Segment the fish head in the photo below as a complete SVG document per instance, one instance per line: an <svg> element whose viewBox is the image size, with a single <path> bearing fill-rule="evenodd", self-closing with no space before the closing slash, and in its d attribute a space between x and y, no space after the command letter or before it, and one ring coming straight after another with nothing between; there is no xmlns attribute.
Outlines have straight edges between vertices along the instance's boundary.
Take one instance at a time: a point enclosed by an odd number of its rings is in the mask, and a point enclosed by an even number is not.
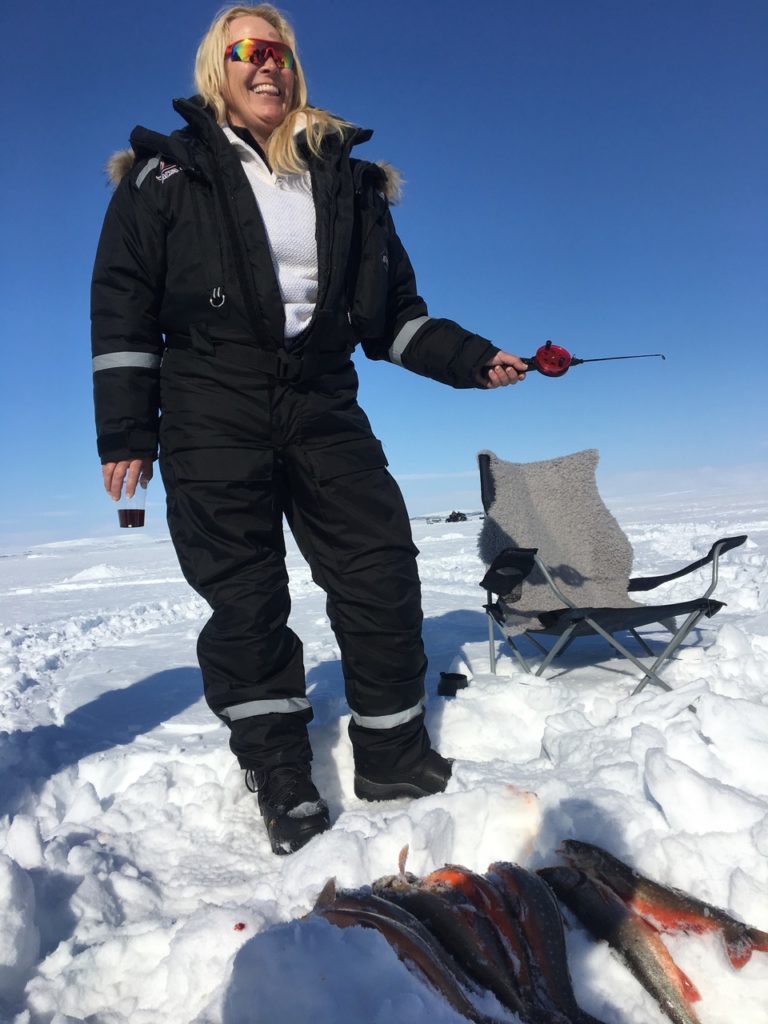
<svg viewBox="0 0 768 1024"><path fill-rule="evenodd" d="M552 888L557 892L564 892L576 890L585 882L586 878L585 874L581 871L573 867L556 867L540 869L537 873Z"/></svg>

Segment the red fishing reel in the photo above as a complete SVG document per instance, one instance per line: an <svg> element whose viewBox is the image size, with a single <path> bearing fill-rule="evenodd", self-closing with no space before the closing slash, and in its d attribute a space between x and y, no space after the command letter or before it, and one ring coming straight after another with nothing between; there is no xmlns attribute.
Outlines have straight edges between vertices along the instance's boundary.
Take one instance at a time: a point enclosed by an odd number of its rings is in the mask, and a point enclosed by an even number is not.
<svg viewBox="0 0 768 1024"><path fill-rule="evenodd" d="M536 370L546 376L557 377L564 375L572 364L573 360L569 352L561 346L553 344L549 339L545 345L541 346L533 357L523 359L530 370Z"/></svg>
<svg viewBox="0 0 768 1024"><path fill-rule="evenodd" d="M539 348L533 357L523 359L529 370L535 370L548 377L562 377L570 367L590 362L660 357L663 361L666 357L660 353L638 355L584 359L574 357L564 348L549 341Z"/></svg>

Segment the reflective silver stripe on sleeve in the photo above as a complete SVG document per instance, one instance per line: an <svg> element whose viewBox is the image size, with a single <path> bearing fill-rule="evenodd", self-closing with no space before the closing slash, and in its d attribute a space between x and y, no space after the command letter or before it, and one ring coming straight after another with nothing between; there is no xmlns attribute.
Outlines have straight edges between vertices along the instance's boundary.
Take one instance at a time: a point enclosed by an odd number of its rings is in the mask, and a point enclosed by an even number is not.
<svg viewBox="0 0 768 1024"><path fill-rule="evenodd" d="M416 333L425 323L431 319L429 316L421 316L406 322L396 336L388 354L389 360L397 365L402 366L402 355L408 345Z"/></svg>
<svg viewBox="0 0 768 1024"><path fill-rule="evenodd" d="M352 718L356 724L364 728L386 730L405 724L415 718L422 713L425 701L421 700L418 704L404 711L384 716L365 716L352 712Z"/></svg>
<svg viewBox="0 0 768 1024"><path fill-rule="evenodd" d="M284 699L256 700L243 703L224 709L220 712L221 716L231 721L236 721L251 717L276 713L291 713L309 709L311 705L307 698L288 698Z"/></svg>
<svg viewBox="0 0 768 1024"><path fill-rule="evenodd" d="M117 352L94 357L92 361L93 372L106 369L128 367L159 368L161 360L159 356L149 353L129 352Z"/></svg>
<svg viewBox="0 0 768 1024"><path fill-rule="evenodd" d="M140 189L145 179L153 170L159 166L160 160L157 156L149 160L136 179L135 185L136 189Z"/></svg>

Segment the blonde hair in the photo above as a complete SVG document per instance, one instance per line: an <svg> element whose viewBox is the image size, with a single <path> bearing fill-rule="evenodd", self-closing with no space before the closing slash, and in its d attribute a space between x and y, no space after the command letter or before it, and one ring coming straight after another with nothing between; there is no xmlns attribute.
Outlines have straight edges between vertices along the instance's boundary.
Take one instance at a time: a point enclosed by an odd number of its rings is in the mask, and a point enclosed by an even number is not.
<svg viewBox="0 0 768 1024"><path fill-rule="evenodd" d="M226 108L223 96L225 81L224 52L229 42L229 25L235 19L242 16L258 17L269 23L279 34L280 40L288 45L294 53L294 86L290 110L285 119L272 133L267 144L266 151L270 164L277 173L299 173L305 170L305 164L300 155L296 142L297 120L306 118L306 138L310 150L315 156L320 156L322 137L329 131L341 136L348 123L323 110L309 106L306 81L296 50L295 32L287 20L272 4L261 4L254 6L238 5L226 7L219 12L201 41L196 54L194 74L196 87L205 104L213 111L218 123L226 123Z"/></svg>

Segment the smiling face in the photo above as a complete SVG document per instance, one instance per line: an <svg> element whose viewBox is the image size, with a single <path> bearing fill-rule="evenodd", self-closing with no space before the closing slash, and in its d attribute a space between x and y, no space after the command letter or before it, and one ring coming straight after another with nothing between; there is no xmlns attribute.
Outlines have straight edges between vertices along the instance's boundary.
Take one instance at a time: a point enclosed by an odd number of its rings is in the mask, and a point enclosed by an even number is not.
<svg viewBox="0 0 768 1024"><path fill-rule="evenodd" d="M224 60L225 82L222 95L226 106L227 118L230 124L247 128L262 146L266 145L270 135L282 122L290 110L294 86L294 70L278 68L271 55L263 65L257 66L249 62ZM280 35L274 27L262 18L250 16L241 16L234 19L229 25L228 43L233 43L245 38L280 41Z"/></svg>

